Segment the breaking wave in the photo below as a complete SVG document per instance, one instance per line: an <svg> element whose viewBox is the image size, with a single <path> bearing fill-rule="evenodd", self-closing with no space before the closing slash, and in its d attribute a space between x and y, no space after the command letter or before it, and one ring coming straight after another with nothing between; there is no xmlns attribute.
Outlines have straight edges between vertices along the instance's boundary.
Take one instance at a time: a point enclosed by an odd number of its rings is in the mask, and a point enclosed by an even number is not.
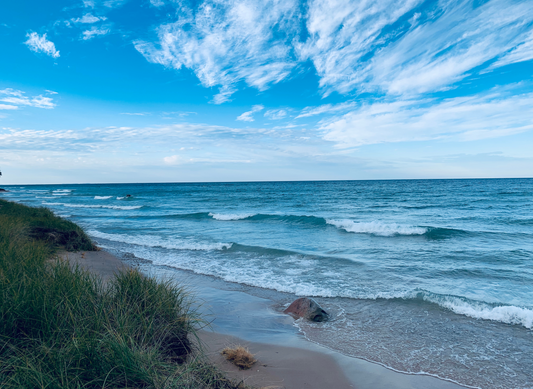
<svg viewBox="0 0 533 389"><path fill-rule="evenodd" d="M139 245L150 247L159 247L168 249L187 250L199 250L203 251L218 250L225 250L231 248L233 244L231 243L213 243L195 242L191 240L171 238L172 239L163 239L162 237L154 235L142 235L136 236L120 234L111 234L102 232L95 230L89 230L88 234L97 238L106 239L112 241L130 244Z"/></svg>
<svg viewBox="0 0 533 389"><path fill-rule="evenodd" d="M428 230L428 228L412 226L407 226L394 223L384 223L375 221L371 222L357 222L347 219L335 220L327 219L326 223L348 232L359 233L365 233L383 236L406 235L424 235Z"/></svg>
<svg viewBox="0 0 533 389"><path fill-rule="evenodd" d="M510 305L500 305L472 300L461 297L449 295L442 295L424 291L415 291L408 294L401 298L408 299L421 299L427 302L433 303L450 310L455 313L478 319L490 320L504 323L524 326L526 328L533 329L533 310L527 308Z"/></svg>
<svg viewBox="0 0 533 389"><path fill-rule="evenodd" d="M78 204L56 203L44 203L44 202L41 204L46 205L61 205L65 207L72 208L104 208L108 209L127 210L131 210L138 209L143 207L142 205L134 206L126 206L104 205L88 205Z"/></svg>
<svg viewBox="0 0 533 389"><path fill-rule="evenodd" d="M101 200L109 199L114 196L95 196L94 199Z"/></svg>
<svg viewBox="0 0 533 389"><path fill-rule="evenodd" d="M209 213L208 216L210 216L214 219L224 221L240 220L249 218L255 215L253 214L225 214Z"/></svg>

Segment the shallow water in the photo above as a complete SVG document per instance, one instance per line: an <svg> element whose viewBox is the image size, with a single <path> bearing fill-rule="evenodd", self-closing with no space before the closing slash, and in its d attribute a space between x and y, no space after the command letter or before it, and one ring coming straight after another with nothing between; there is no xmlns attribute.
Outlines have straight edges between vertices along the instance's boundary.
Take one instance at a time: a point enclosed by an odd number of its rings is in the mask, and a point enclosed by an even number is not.
<svg viewBox="0 0 533 389"><path fill-rule="evenodd" d="M533 260L533 179L507 179L502 180L434 180L265 183L88 185L12 187L3 197L33 205L44 205L84 226L94 238L109 249L150 260L154 263L218 277L224 280L281 292L276 298L285 304L295 295L315 296L333 315L333 321L318 324L296 323L309 339L345 353L380 363L400 371L415 373L424 372L472 386L487 388L533 388Z"/></svg>

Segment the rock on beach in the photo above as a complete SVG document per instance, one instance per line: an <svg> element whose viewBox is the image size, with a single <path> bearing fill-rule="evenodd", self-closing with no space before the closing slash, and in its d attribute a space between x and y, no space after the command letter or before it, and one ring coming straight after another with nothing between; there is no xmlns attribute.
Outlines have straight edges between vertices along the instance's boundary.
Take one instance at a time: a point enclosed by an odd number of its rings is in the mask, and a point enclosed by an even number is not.
<svg viewBox="0 0 533 389"><path fill-rule="evenodd" d="M290 314L296 317L302 317L315 322L320 322L325 321L329 319L329 315L314 299L308 298L299 298L292 303L288 308L284 310L284 313Z"/></svg>

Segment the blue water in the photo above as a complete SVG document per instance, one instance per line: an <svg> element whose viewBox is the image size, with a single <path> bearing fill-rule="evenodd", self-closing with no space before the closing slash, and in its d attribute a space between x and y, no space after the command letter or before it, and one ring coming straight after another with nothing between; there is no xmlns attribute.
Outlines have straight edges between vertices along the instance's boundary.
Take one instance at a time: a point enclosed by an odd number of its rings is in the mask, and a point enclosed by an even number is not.
<svg viewBox="0 0 533 389"><path fill-rule="evenodd" d="M533 179L494 179L490 180L430 180L173 184L81 185L4 187L11 191L2 197L35 206L45 206L85 227L91 236L107 249L152 261L154 266L162 265L218 277L224 280L296 295L317 297L334 315L334 319L326 324L297 323L307 338L348 354L365 358L404 372L431 374L475 387L500 388L533 388L533 256Z"/></svg>

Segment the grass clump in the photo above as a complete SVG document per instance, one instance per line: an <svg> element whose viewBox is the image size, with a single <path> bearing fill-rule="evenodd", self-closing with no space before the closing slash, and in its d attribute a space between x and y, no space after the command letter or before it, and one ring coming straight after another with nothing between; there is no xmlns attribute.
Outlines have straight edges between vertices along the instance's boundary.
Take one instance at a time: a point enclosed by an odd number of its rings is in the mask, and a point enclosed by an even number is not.
<svg viewBox="0 0 533 389"><path fill-rule="evenodd" d="M35 239L32 228L37 227L53 228L66 233L73 231L81 232L78 236L87 237L79 227L72 223L60 219L43 209L33 209L1 200L0 206L0 387L5 389L18 388L76 389L103 388L133 388L234 389L238 387L209 365L191 341L200 320L190 307L189 299L184 290L169 282L160 283L133 270L124 271L106 284L98 277L59 260L50 261L51 253L57 249L56 243L45 239Z"/></svg>
<svg viewBox="0 0 533 389"><path fill-rule="evenodd" d="M9 218L21 221L27 229L27 235L34 239L45 241L51 249L63 248L69 251L89 251L96 250L96 246L91 241L84 231L80 227L74 223L56 216L48 209L44 207L29 207L16 203L0 200L0 214Z"/></svg>
<svg viewBox="0 0 533 389"><path fill-rule="evenodd" d="M252 353L250 353L248 349L241 346L236 346L232 348L227 347L222 350L221 354L225 356L226 359L234 364L241 369L248 369L252 367L257 361Z"/></svg>

